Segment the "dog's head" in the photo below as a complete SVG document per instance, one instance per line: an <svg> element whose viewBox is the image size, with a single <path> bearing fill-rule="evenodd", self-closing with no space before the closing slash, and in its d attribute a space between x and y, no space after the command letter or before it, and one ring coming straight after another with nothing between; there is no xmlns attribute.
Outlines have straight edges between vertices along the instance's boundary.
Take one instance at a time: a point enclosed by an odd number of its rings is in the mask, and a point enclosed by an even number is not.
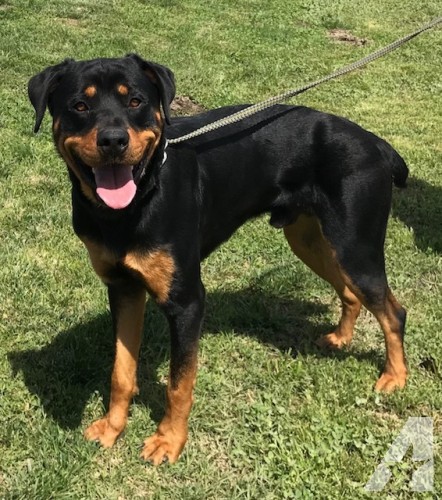
<svg viewBox="0 0 442 500"><path fill-rule="evenodd" d="M113 209L120 209L129 205L135 196L138 183L142 177L160 141L163 128L162 107L166 123L170 121L169 108L175 93L174 76L168 68L142 59L136 55L132 54L120 59L99 59L79 62L69 59L57 65L49 67L31 79L28 87L29 97L36 111L35 133L39 130L47 106L53 118L53 134L56 147L72 172L78 178L83 193L95 203L104 204Z"/></svg>

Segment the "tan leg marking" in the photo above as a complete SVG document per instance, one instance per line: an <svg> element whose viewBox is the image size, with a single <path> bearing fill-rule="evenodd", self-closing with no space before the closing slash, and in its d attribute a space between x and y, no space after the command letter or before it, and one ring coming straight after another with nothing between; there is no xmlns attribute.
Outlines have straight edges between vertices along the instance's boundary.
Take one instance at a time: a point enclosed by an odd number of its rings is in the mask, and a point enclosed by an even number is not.
<svg viewBox="0 0 442 500"><path fill-rule="evenodd" d="M321 277L330 283L336 290L341 299L343 308L339 324L335 331L320 338L317 344L331 348L339 348L351 342L354 326L360 311L362 304L373 313L379 322L384 333L386 348L386 362L384 370L375 387L376 391L391 392L397 388L403 388L406 382L407 374L400 321L397 316L403 310L389 289L384 305L375 309L367 303L362 293L352 282L350 278L340 267L333 249L324 237L318 220L314 217L301 215L295 223L284 228L285 235L294 253Z"/></svg>
<svg viewBox="0 0 442 500"><path fill-rule="evenodd" d="M187 365L182 373L176 386L172 386L170 375L167 388L167 403L165 416L159 425L156 432L150 437L144 441L144 446L141 455L142 458L151 462L156 466L167 460L171 463L176 462L179 457L188 437L188 420L193 402L193 391L195 384L197 365L197 354L195 354Z"/></svg>
<svg viewBox="0 0 442 500"><path fill-rule="evenodd" d="M137 392L136 375L136 370L141 338L146 297L146 292L140 288L136 294L135 291L130 298L126 298L119 306L116 329L117 337L115 359L112 376L110 404L108 413L102 418L94 422L85 430L85 439L97 441L105 448L111 447L126 426L130 401Z"/></svg>
<svg viewBox="0 0 442 500"><path fill-rule="evenodd" d="M354 327L360 311L361 303L359 299L348 286L349 280L340 267L333 249L323 235L321 227L317 218L313 216L300 215L295 223L284 228L284 233L293 252L318 275L334 287L342 302L342 314L338 325L334 332L324 335L317 341L319 345L330 348L340 348L350 343L352 339Z"/></svg>
<svg viewBox="0 0 442 500"><path fill-rule="evenodd" d="M375 386L375 391L389 392L405 387L407 376L407 372L406 361L403 344L403 332L401 331L403 327L398 319L398 313L402 308L390 290L388 290L384 308L379 310L371 310L381 325L384 334L386 349L386 363L383 371Z"/></svg>

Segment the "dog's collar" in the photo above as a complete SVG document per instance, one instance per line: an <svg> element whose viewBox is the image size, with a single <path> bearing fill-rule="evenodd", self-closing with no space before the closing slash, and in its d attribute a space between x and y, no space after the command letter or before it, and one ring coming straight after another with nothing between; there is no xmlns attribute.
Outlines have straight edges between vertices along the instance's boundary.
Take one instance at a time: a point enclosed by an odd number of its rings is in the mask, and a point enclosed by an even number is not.
<svg viewBox="0 0 442 500"><path fill-rule="evenodd" d="M168 141L166 138L165 140L163 152L163 157L161 163L156 167L158 170L161 169L167 160L167 153ZM149 164L144 170L140 178L140 182L143 179L146 173L146 171L149 166Z"/></svg>
<svg viewBox="0 0 442 500"><path fill-rule="evenodd" d="M157 177L159 172L166 162L168 157L167 153L168 141L169 140L165 139L163 153L163 157L160 163L158 160L160 159L154 159L153 164L149 170L149 165L145 168L139 180L138 185L143 181L147 173L148 177L146 184L146 189L145 194L149 193L153 189L157 186Z"/></svg>

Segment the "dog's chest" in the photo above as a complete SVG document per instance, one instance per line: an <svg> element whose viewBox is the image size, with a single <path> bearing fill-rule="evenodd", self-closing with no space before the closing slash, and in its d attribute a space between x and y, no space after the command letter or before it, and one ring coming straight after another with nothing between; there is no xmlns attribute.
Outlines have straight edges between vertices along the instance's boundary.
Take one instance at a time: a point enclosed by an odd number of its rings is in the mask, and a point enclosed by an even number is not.
<svg viewBox="0 0 442 500"><path fill-rule="evenodd" d="M141 281L145 287L149 292L159 303L163 303L167 301L175 273L176 267L175 262L171 254L164 248L152 248L148 250L127 250L123 253L118 255L110 250L105 246L83 237L82 240L88 251L92 265L96 273L105 284L109 285L118 284L133 280Z"/></svg>

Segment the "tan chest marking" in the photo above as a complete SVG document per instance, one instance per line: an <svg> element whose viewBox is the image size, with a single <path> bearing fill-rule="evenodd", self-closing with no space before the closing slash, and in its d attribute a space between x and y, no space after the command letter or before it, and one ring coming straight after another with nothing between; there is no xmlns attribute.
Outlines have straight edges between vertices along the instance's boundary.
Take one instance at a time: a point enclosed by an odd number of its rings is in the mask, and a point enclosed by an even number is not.
<svg viewBox="0 0 442 500"><path fill-rule="evenodd" d="M88 251L91 262L95 272L101 278L104 283L109 283L109 276L111 272L116 266L117 262L117 258L109 251L103 246L96 243L92 241L87 238L80 238L86 247Z"/></svg>
<svg viewBox="0 0 442 500"><path fill-rule="evenodd" d="M110 283L111 272L116 270L120 265L138 274L141 278L149 292L154 296L159 303L163 303L167 301L175 272L176 267L172 257L167 251L162 249L149 251L145 253L133 251L127 254L121 259L119 259L103 246L96 243L86 238L81 238L88 251L92 265L97 275L101 278L104 283Z"/></svg>
<svg viewBox="0 0 442 500"><path fill-rule="evenodd" d="M148 253L132 252L127 254L122 260L122 264L131 270L140 274L147 288L156 298L159 303L163 303L167 301L175 272L175 264L173 259L167 251L163 250L154 250Z"/></svg>

